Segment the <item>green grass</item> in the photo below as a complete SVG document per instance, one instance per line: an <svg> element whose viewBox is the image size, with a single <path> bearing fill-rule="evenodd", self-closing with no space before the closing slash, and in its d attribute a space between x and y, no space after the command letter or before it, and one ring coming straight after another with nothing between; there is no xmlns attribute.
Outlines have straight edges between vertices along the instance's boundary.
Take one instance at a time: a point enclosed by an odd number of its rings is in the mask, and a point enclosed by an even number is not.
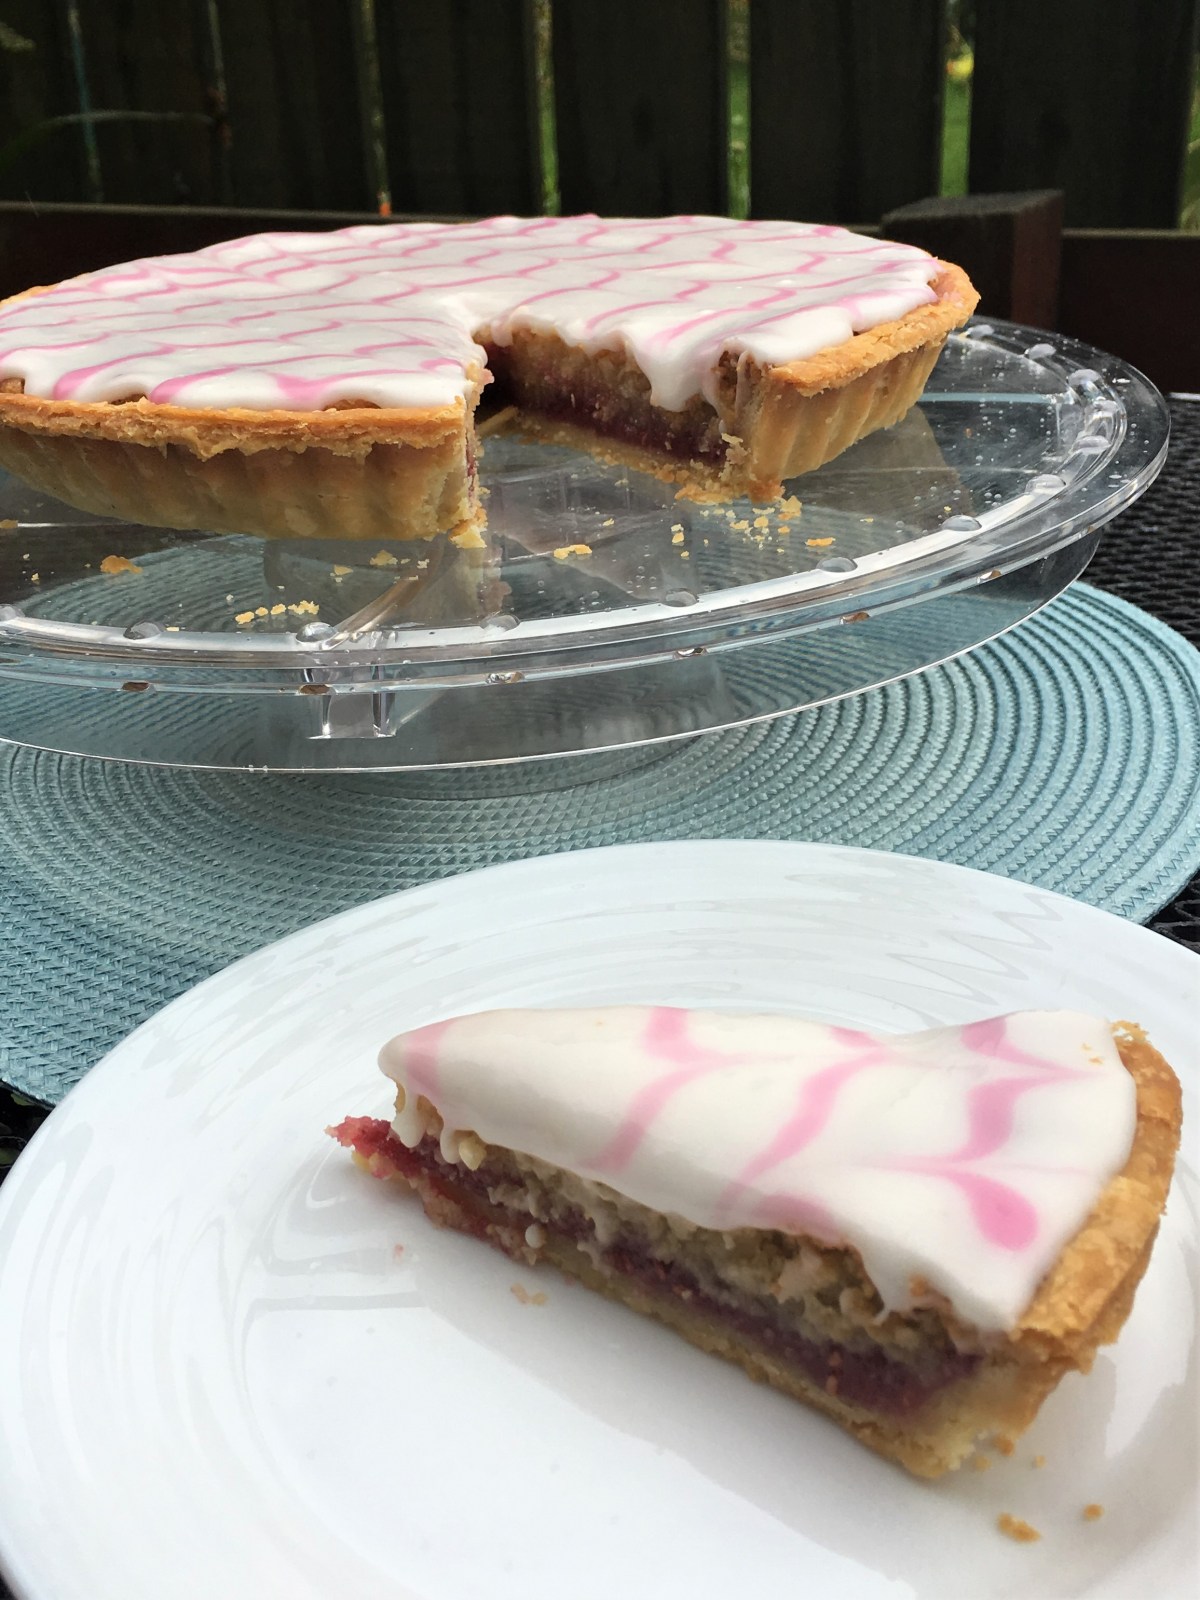
<svg viewBox="0 0 1200 1600"><path fill-rule="evenodd" d="M965 195L968 191L968 164L971 94L970 76L963 78L947 75L944 88L945 96L939 190L942 195Z"/></svg>
<svg viewBox="0 0 1200 1600"><path fill-rule="evenodd" d="M749 70L747 61L732 54L729 64L729 163L728 174L729 196L729 214L736 218L745 218L749 212Z"/></svg>

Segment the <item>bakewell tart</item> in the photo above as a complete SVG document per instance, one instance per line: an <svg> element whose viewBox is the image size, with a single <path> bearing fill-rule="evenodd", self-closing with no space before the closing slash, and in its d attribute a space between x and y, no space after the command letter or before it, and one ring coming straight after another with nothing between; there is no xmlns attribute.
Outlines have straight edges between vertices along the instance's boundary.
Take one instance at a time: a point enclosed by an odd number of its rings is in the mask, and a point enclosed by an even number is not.
<svg viewBox="0 0 1200 1600"><path fill-rule="evenodd" d="M873 1449L928 1478L960 1465L985 1438L1020 1434L1066 1371L1088 1371L1099 1345L1117 1338L1150 1255L1172 1174L1181 1116L1178 1080L1138 1027L1068 1012L1027 1012L905 1035L881 1035L784 1016L620 1007L596 1010L497 1011L436 1023L393 1038L379 1060L397 1086L394 1122L352 1116L330 1132L373 1174L417 1193L432 1221L484 1239L521 1262L548 1262L831 1417Z"/></svg>
<svg viewBox="0 0 1200 1600"><path fill-rule="evenodd" d="M482 222L364 225L327 233L263 233L184 254L133 261L19 295L0 304L0 463L35 486L85 509L157 525L293 537L424 537L480 522L476 410L511 406L527 431L581 445L678 481L683 492L718 498L777 496L783 480L813 469L871 431L897 422L917 400L948 333L967 319L978 299L964 272L917 249L825 226L701 217L634 219L496 217Z"/></svg>

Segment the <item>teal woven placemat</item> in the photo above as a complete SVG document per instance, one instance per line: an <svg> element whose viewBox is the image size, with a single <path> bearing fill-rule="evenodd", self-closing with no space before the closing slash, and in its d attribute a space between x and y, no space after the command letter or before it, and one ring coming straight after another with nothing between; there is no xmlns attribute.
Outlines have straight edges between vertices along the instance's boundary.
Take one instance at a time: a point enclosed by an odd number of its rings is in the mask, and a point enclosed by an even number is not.
<svg viewBox="0 0 1200 1600"><path fill-rule="evenodd" d="M1200 864L1200 654L1147 613L1079 584L1019 630L943 667L831 706L625 758L598 757L477 773L268 777L162 771L0 746L0 897L8 950L0 1003L0 1078L29 1094L56 1100L119 1038L177 994L231 961L299 927L356 903L431 879L518 857L641 839L740 837L817 840L921 854L1024 879L1140 921L1169 899Z"/></svg>

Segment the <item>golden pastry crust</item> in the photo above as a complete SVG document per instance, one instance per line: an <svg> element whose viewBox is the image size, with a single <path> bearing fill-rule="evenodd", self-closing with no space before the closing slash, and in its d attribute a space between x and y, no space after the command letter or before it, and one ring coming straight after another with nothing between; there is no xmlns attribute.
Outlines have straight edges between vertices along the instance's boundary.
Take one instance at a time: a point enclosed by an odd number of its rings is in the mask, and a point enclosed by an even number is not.
<svg viewBox="0 0 1200 1600"><path fill-rule="evenodd" d="M847 384L881 362L911 352L934 341L942 342L950 331L964 324L975 310L980 297L964 271L956 265L938 259L938 273L931 283L938 299L900 317L854 335L849 340L801 360L770 368L770 377L798 393L810 395Z"/></svg>
<svg viewBox="0 0 1200 1600"><path fill-rule="evenodd" d="M1044 1360L1061 1360L1086 1372L1099 1345L1111 1341L1127 1315L1133 1294L1146 1266L1169 1189L1182 1127L1182 1097L1178 1078L1138 1024L1122 1021L1112 1029L1120 1057L1136 1083L1137 1121L1131 1152L1122 1170L1106 1186L1080 1232L1070 1241L1011 1335L1012 1343Z"/></svg>
<svg viewBox="0 0 1200 1600"><path fill-rule="evenodd" d="M26 395L18 379L0 380L0 463L31 484L84 509L156 525L285 537L428 537L476 518L472 413L486 375L479 372L470 404L416 410L344 403L321 411L203 409L158 404L136 395L119 402L74 402ZM815 469L867 434L897 422L917 400L949 332L966 321L979 299L961 268L939 261L935 302L798 362L772 367L732 362L719 416L729 449L719 467L595 435L577 426L528 419L539 436L560 437L681 483L699 498L775 498L784 479Z"/></svg>
<svg viewBox="0 0 1200 1600"><path fill-rule="evenodd" d="M336 413L342 424L318 435L297 431L301 414L281 413L283 443L272 442L269 433L258 433L253 446L233 444L240 418L224 412L204 437L211 453L197 454L190 438L153 444L99 433L62 431L63 416L52 419L58 430L13 423L14 410L4 402L25 397L0 396L0 464L34 486L82 509L153 526L286 538L428 538L469 525L478 514L461 414L454 428L422 438L373 439L355 424L363 413ZM158 426L158 420L143 415L137 419L102 417L105 426ZM363 425L382 427L377 415Z"/></svg>

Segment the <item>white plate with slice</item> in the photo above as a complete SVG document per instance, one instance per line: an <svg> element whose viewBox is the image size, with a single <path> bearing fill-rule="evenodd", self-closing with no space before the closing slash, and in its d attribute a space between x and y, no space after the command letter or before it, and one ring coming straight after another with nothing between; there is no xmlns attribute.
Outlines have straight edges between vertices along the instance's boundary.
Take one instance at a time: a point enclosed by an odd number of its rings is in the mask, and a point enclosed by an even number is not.
<svg viewBox="0 0 1200 1600"><path fill-rule="evenodd" d="M0 1563L23 1600L595 1600L807 1595L833 1600L1192 1596L1197 1592L1197 1036L1200 960L1135 925L1020 883L916 859L801 843L696 842L623 847L538 859L441 882L342 914L241 961L171 1004L113 1051L46 1122L0 1193ZM1185 1146L1156 1251L1119 1344L1101 1353L1090 1377L1068 1376L1010 1458L927 1485L869 1454L829 1423L631 1313L426 1222L416 1204L360 1173L322 1130L349 1113L386 1114L391 1099L374 1057L391 1033L456 1012L499 1006L621 1001L790 1010L867 1028L908 1029L1030 1007L1071 1007L1142 1021L1185 1084ZM996 1531L1000 1512L1027 1519L1044 1537L1020 1546Z"/></svg>

